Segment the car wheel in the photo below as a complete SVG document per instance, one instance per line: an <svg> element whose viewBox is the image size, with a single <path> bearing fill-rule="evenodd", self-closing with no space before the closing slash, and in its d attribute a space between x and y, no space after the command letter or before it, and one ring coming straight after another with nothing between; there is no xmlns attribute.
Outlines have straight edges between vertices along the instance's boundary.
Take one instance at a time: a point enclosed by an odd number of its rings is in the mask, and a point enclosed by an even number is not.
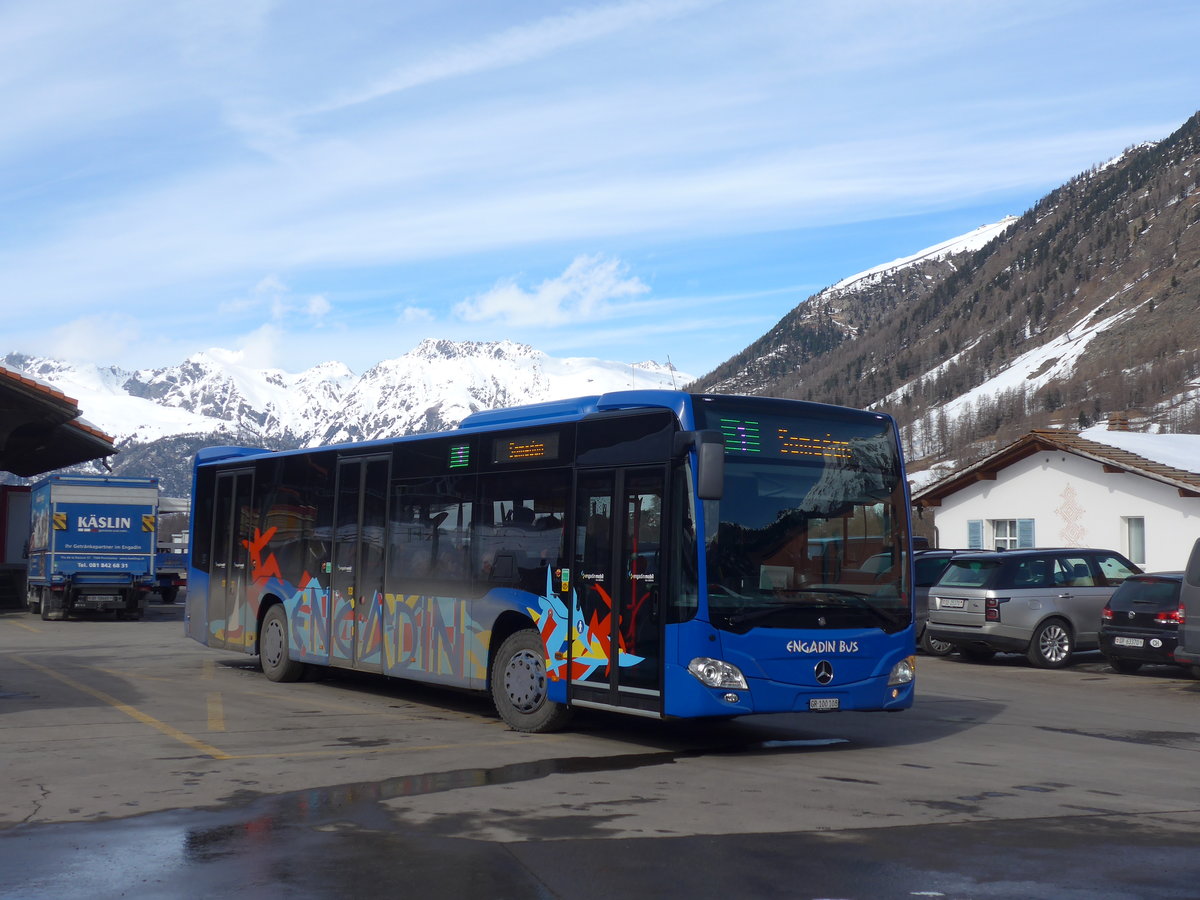
<svg viewBox="0 0 1200 900"><path fill-rule="evenodd" d="M964 647L959 650L960 655L968 661L975 663L985 663L990 661L996 656L996 651L984 648Z"/></svg>
<svg viewBox="0 0 1200 900"><path fill-rule="evenodd" d="M1108 661L1113 670L1122 674L1134 674L1141 668L1142 664L1140 661L1117 657L1108 657Z"/></svg>
<svg viewBox="0 0 1200 900"><path fill-rule="evenodd" d="M262 670L269 680L276 682L290 682L299 680L304 673L305 665L290 658L286 612L282 604L277 603L269 608L264 618L259 638L259 648Z"/></svg>
<svg viewBox="0 0 1200 900"><path fill-rule="evenodd" d="M927 630L922 636L920 644L921 649L928 655L942 657L950 655L954 651L954 647L951 643L933 638L932 639Z"/></svg>
<svg viewBox="0 0 1200 900"><path fill-rule="evenodd" d="M1026 655L1033 666L1041 668L1061 668L1069 664L1073 651L1073 636L1067 624L1059 619L1050 619L1043 623L1035 630Z"/></svg>
<svg viewBox="0 0 1200 900"><path fill-rule="evenodd" d="M491 692L495 706L502 720L516 731L542 733L560 730L571 717L570 707L548 700L548 681L545 665L545 648L538 633L532 629L524 629L509 636L501 645L495 656L491 676Z"/></svg>

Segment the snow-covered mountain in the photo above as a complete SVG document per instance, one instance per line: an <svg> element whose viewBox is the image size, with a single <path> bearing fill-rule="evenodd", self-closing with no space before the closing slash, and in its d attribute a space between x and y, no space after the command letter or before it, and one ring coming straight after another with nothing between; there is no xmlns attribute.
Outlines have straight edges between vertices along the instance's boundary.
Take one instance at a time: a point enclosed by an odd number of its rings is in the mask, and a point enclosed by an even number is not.
<svg viewBox="0 0 1200 900"><path fill-rule="evenodd" d="M341 362L327 362L296 374L244 365L235 354L220 349L194 354L177 366L132 371L10 353L0 362L50 384L76 400L88 421L115 438L120 452L113 461L118 470L159 476L173 493L184 490L188 460L195 447L218 443L241 443L274 448L301 447L452 429L470 412L631 388L677 388L693 377L654 362L631 364L584 358L554 358L526 345L509 342L460 342L427 340L400 358L380 362L359 377ZM154 471L173 464L179 472Z"/></svg>
<svg viewBox="0 0 1200 900"><path fill-rule="evenodd" d="M699 390L760 394L875 409L892 413L901 425L909 472L939 473L984 456L1034 428L1084 428L1114 416L1143 431L1200 432L1200 162L1200 112L1165 140L1138 145L1053 190L1017 219L1008 218L920 252L849 277L796 304L771 331L691 386Z"/></svg>

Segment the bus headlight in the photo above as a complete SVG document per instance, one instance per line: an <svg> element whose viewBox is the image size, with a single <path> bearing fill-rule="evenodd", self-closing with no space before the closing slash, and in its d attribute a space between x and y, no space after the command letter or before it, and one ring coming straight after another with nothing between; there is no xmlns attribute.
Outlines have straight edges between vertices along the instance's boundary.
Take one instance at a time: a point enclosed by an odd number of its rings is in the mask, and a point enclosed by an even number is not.
<svg viewBox="0 0 1200 900"><path fill-rule="evenodd" d="M915 656L909 656L897 663L892 669L889 675L888 682L889 686L901 685L913 682L915 678L915 670L916 660Z"/></svg>
<svg viewBox="0 0 1200 900"><path fill-rule="evenodd" d="M714 688L729 688L747 690L748 686L744 676L738 668L726 662L710 658L701 657L692 660L688 666L688 671L705 685Z"/></svg>

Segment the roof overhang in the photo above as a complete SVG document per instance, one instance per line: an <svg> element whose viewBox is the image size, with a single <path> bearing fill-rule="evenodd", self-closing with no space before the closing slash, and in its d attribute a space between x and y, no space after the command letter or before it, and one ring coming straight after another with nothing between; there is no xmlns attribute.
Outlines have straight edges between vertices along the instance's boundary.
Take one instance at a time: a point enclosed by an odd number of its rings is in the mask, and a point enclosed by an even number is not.
<svg viewBox="0 0 1200 900"><path fill-rule="evenodd" d="M4 366L0 366L0 469L22 477L30 477L67 466L105 457L115 453L114 439L82 420L77 402L56 389Z"/></svg>
<svg viewBox="0 0 1200 900"><path fill-rule="evenodd" d="M1025 458L1041 452L1067 453L1097 463L1106 474L1135 474L1175 488L1181 497L1200 497L1200 475L1175 468L1081 437L1077 433L1045 429L1032 431L1016 441L952 475L913 493L913 504L920 507L939 507L945 498L976 482L996 479L998 472Z"/></svg>

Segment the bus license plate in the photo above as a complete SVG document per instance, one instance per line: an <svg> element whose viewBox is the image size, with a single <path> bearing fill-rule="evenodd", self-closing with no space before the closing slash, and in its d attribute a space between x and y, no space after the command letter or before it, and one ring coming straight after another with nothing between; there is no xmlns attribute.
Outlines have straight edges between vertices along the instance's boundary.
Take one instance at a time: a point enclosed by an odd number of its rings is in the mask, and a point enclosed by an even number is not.
<svg viewBox="0 0 1200 900"><path fill-rule="evenodd" d="M824 697L820 698L810 698L809 705L809 710L834 710L840 708L840 698L836 697Z"/></svg>
<svg viewBox="0 0 1200 900"><path fill-rule="evenodd" d="M1113 638L1114 645L1135 648L1140 648L1144 646L1144 639L1123 637L1118 636Z"/></svg>

